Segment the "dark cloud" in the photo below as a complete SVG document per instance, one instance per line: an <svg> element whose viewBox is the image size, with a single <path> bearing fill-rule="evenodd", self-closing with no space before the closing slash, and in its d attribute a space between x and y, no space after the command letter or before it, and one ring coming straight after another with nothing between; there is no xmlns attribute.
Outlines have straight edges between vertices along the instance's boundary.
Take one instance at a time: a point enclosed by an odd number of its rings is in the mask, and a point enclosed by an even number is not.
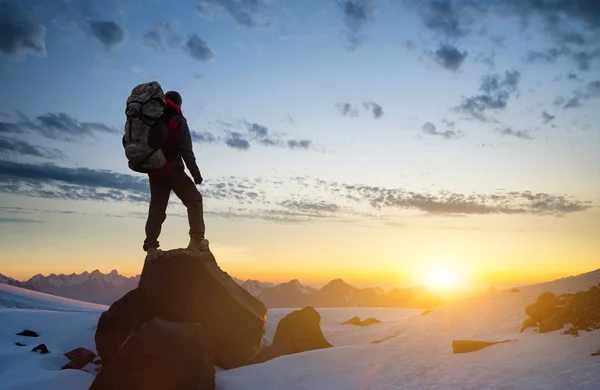
<svg viewBox="0 0 600 390"><path fill-rule="evenodd" d="M557 106L561 106L563 105L565 100L563 96L557 96L554 101L553 104Z"/></svg>
<svg viewBox="0 0 600 390"><path fill-rule="evenodd" d="M17 60L25 58L28 53L42 57L46 56L45 35L46 30L44 26L35 22L28 16L19 2L15 0L9 0L5 1L0 1L0 52L12 59Z"/></svg>
<svg viewBox="0 0 600 390"><path fill-rule="evenodd" d="M600 49L596 49L588 51L582 50L576 51L566 46L556 47L548 49L544 51L528 51L524 59L529 63L556 63L558 59L565 58L569 59L576 64L579 70L584 71L590 70L592 61L600 57Z"/></svg>
<svg viewBox="0 0 600 390"><path fill-rule="evenodd" d="M436 61L445 68L452 71L457 71L460 67L468 55L466 51L460 52L457 48L453 46L448 44L444 44L437 50L433 54Z"/></svg>
<svg viewBox="0 0 600 390"><path fill-rule="evenodd" d="M262 138L267 137L268 135L268 129L264 126L261 125L257 123L247 123L247 129L249 133L257 137Z"/></svg>
<svg viewBox="0 0 600 390"><path fill-rule="evenodd" d="M101 123L89 122L80 122L64 113L48 113L37 116L34 121L18 111L17 113L18 120L14 122L0 122L0 133L12 133L19 134L27 132L33 132L53 140L75 142L80 142L87 138L95 138L95 134L99 133L114 134L119 134L119 131L111 127Z"/></svg>
<svg viewBox="0 0 600 390"><path fill-rule="evenodd" d="M349 103L339 103L335 105L339 113L344 116L356 117L360 115L356 107Z"/></svg>
<svg viewBox="0 0 600 390"><path fill-rule="evenodd" d="M217 7L226 11L239 25L250 28L263 27L269 26L271 22L265 14L268 9L266 0L198 0L197 8L200 13L208 17L211 17L210 7Z"/></svg>
<svg viewBox="0 0 600 390"><path fill-rule="evenodd" d="M212 60L215 56L214 52L208 47L206 42L197 35L193 34L188 37L188 41L185 45L185 49L188 54L193 58L199 61L206 62Z"/></svg>
<svg viewBox="0 0 600 390"><path fill-rule="evenodd" d="M308 140L296 140L292 139L287 141L287 146L291 149L304 149L306 150L310 148L312 144L312 141Z"/></svg>
<svg viewBox="0 0 600 390"><path fill-rule="evenodd" d="M126 38L126 33L124 29L114 21L109 20L105 21L91 21L83 25L83 30L90 35L96 38L100 42L103 47L109 51L112 51L122 44L123 44Z"/></svg>
<svg viewBox="0 0 600 390"><path fill-rule="evenodd" d="M363 34L363 30L366 23L370 18L373 10L373 0L345 0L340 3L343 15L348 43L347 47L349 50L353 50L361 46L366 39L366 35Z"/></svg>
<svg viewBox="0 0 600 390"><path fill-rule="evenodd" d="M476 119L483 121L490 121L490 117L487 117L486 112L491 110L494 111L505 110L508 100L513 93L517 91L517 87L520 79L520 71L513 70L505 72L504 76L496 74L487 75L483 77L479 90L481 93L472 97L464 98L462 103L456 109L471 116Z"/></svg>
<svg viewBox="0 0 600 390"><path fill-rule="evenodd" d="M579 81L580 79L578 75L573 73L569 73L567 76L567 79L570 80L574 80Z"/></svg>
<svg viewBox="0 0 600 390"><path fill-rule="evenodd" d="M62 151L55 149L49 149L31 144L25 141L12 139L4 137L0 137L0 155L20 155L38 157L54 160L62 160L66 158Z"/></svg>
<svg viewBox="0 0 600 390"><path fill-rule="evenodd" d="M509 127L502 127L504 128L500 128L496 129L496 132L506 136L511 136L523 139L531 140L533 138L532 137L527 130L514 130L513 128Z"/></svg>
<svg viewBox="0 0 600 390"><path fill-rule="evenodd" d="M237 132L231 132L225 141L226 145L232 148L240 150L246 150L250 148L250 142L246 139L245 139L243 135Z"/></svg>
<svg viewBox="0 0 600 390"><path fill-rule="evenodd" d="M543 123L548 123L553 120L555 119L555 115L551 115L544 110L542 113Z"/></svg>
<svg viewBox="0 0 600 390"><path fill-rule="evenodd" d="M366 110L369 110L374 118L377 119L381 118L384 114L382 107L378 104L374 102L365 102L364 101L363 106Z"/></svg>
<svg viewBox="0 0 600 390"><path fill-rule="evenodd" d="M600 80L596 81L590 82L583 88L575 91L569 100L564 104L563 108L565 109L576 108L581 106L587 101L596 98L600 98Z"/></svg>
<svg viewBox="0 0 600 390"><path fill-rule="evenodd" d="M435 136L439 136L445 139L453 139L460 138L463 136L462 132L454 130L454 122L448 122L448 129L444 131L439 131L434 124L430 122L426 122L422 127L422 131L426 134Z"/></svg>
<svg viewBox="0 0 600 390"><path fill-rule="evenodd" d="M451 0L426 0L419 3L424 8L423 21L425 26L443 38L456 39L467 35L468 30L464 25L464 21L461 21L461 15L465 15L467 9L472 4L468 1L462 1L459 5Z"/></svg>
<svg viewBox="0 0 600 390"><path fill-rule="evenodd" d="M190 132L193 142L202 143L209 143L209 144L218 142L220 139L210 132L204 132L190 131Z"/></svg>
<svg viewBox="0 0 600 390"><path fill-rule="evenodd" d="M171 48L178 47L181 43L181 37L175 33L173 24L167 21L163 21L155 24L150 31L143 36L142 43L147 47L154 51L161 52L166 52Z"/></svg>

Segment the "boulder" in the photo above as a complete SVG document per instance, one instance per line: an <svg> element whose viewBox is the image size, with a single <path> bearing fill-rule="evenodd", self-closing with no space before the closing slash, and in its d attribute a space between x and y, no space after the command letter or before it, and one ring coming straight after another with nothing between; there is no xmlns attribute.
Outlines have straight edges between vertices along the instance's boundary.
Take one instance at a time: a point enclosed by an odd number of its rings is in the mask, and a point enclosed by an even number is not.
<svg viewBox="0 0 600 390"><path fill-rule="evenodd" d="M226 273L219 268L211 252L192 252L181 249L165 251L160 258L145 262L138 288L132 291L114 304L101 316L96 333L96 345L103 362L108 362L116 353L125 340L142 325L154 317L174 322L201 324L211 339L214 348L215 364L224 369L230 369L247 364L257 351L264 333L267 310L263 304L240 286Z"/></svg>
<svg viewBox="0 0 600 390"><path fill-rule="evenodd" d="M356 316L342 323L342 325L355 325L360 326L361 322L360 318Z"/></svg>
<svg viewBox="0 0 600 390"><path fill-rule="evenodd" d="M552 307L558 304L558 302L557 298L555 294L551 292L546 292L542 294L537 298L536 302L544 306L552 306Z"/></svg>
<svg viewBox="0 0 600 390"><path fill-rule="evenodd" d="M25 346L27 345L19 342L16 342L15 345L21 347Z"/></svg>
<svg viewBox="0 0 600 390"><path fill-rule="evenodd" d="M41 354L47 354L50 352L45 344L40 344L32 349L31 352L38 352Z"/></svg>
<svg viewBox="0 0 600 390"><path fill-rule="evenodd" d="M479 341L463 340L453 340L452 345L452 349L454 354L458 354L465 353L474 352L493 345L510 342L515 340L507 340L496 342Z"/></svg>
<svg viewBox="0 0 600 390"><path fill-rule="evenodd" d="M539 332L542 333L546 333L554 331L561 329L564 325L564 321L562 320L560 316L552 316L542 320L539 324Z"/></svg>
<svg viewBox="0 0 600 390"><path fill-rule="evenodd" d="M37 332L29 330L25 329L27 330L23 330L23 331L16 334L17 336L32 337L39 337L39 335Z"/></svg>
<svg viewBox="0 0 600 390"><path fill-rule="evenodd" d="M528 316L539 322L549 317L554 313L555 307L559 302L556 295L550 292L547 292L540 295L537 299L535 303L526 307L525 312Z"/></svg>
<svg viewBox="0 0 600 390"><path fill-rule="evenodd" d="M95 353L85 348L78 348L64 354L70 361L70 362L63 366L62 369L81 369L89 363L90 363L95 359L96 355Z"/></svg>
<svg viewBox="0 0 600 390"><path fill-rule="evenodd" d="M253 359L252 363L260 363L285 355L332 347L332 346L325 338L320 327L320 314L313 307L309 306L299 310L295 311L289 314L280 320L275 333L272 345L264 349Z"/></svg>
<svg viewBox="0 0 600 390"><path fill-rule="evenodd" d="M213 358L213 351L208 333L201 325L190 323L175 323L157 319L153 320L144 325L127 340L111 361L104 365L96 377L89 390L128 390L133 389L156 390L178 389L183 390L211 390L215 388L215 370Z"/></svg>
<svg viewBox="0 0 600 390"><path fill-rule="evenodd" d="M96 330L95 337L96 349L103 362L108 362L117 352L128 337L145 323L152 319L153 316L148 312L146 303L140 289L134 289L110 306L109 310L105 312L100 316Z"/></svg>
<svg viewBox="0 0 600 390"><path fill-rule="evenodd" d="M538 324L537 323L534 318L528 317L530 318L525 319L522 324L520 329L520 333L521 333L525 330L530 327L537 327Z"/></svg>

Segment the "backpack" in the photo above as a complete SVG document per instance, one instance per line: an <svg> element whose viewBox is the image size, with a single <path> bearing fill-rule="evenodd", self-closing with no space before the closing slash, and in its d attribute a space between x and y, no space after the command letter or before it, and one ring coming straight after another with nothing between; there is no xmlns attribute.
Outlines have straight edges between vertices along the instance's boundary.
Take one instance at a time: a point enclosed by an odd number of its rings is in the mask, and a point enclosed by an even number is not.
<svg viewBox="0 0 600 390"><path fill-rule="evenodd" d="M158 82L153 81L135 86L127 100L125 113L127 120L124 128L123 145L130 170L146 174L164 167L167 163L165 155L161 149L168 136L168 119L166 115L166 104L163 90Z"/></svg>

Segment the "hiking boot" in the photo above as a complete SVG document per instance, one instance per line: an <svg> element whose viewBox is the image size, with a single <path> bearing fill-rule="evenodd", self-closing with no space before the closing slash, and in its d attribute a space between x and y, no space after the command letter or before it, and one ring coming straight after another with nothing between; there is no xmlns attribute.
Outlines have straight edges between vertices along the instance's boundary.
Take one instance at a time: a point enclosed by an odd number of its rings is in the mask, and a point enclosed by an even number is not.
<svg viewBox="0 0 600 390"><path fill-rule="evenodd" d="M147 260L153 260L157 259L162 256L163 252L161 249L157 248L148 248L147 253Z"/></svg>
<svg viewBox="0 0 600 390"><path fill-rule="evenodd" d="M191 238L189 244L186 250L199 252L204 251L209 251L209 243L207 239Z"/></svg>

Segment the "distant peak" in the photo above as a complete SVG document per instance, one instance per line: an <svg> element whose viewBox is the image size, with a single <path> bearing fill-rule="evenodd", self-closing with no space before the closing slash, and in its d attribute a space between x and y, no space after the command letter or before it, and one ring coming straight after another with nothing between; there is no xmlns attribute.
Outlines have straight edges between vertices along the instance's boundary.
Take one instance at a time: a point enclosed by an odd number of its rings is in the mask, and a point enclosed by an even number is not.
<svg viewBox="0 0 600 390"><path fill-rule="evenodd" d="M114 276L118 276L119 274L117 270L115 269L114 269L108 274Z"/></svg>

